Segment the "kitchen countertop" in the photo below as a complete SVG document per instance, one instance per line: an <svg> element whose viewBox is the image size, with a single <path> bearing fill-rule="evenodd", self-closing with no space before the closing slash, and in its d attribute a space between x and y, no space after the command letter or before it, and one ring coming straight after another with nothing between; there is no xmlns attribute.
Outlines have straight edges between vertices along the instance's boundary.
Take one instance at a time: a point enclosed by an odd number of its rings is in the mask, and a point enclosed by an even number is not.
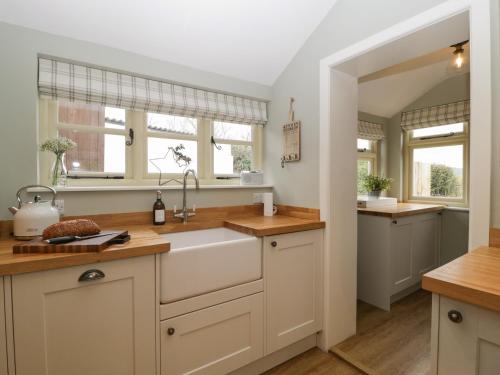
<svg viewBox="0 0 500 375"><path fill-rule="evenodd" d="M12 247L15 243L22 242L12 239L0 240L0 276L53 269L120 259L166 252L170 250L170 243L156 233L147 226L137 226L127 228L132 239L123 245L112 245L105 250L98 252L79 253L23 254L12 254Z"/></svg>
<svg viewBox="0 0 500 375"><path fill-rule="evenodd" d="M281 215L277 215L273 216L257 216L242 218L229 219L225 221L224 226L244 233L260 237L308 230L324 228L325 226L325 222L305 219Z"/></svg>
<svg viewBox="0 0 500 375"><path fill-rule="evenodd" d="M282 234L300 231L324 228L326 223L320 221L283 215L277 215L270 217L252 215L244 216L240 215L236 218L227 218L223 220L215 220L199 222L193 221L185 225L181 223L168 223L164 226L140 225L119 225L119 229L112 225L100 225L104 229L118 229L128 230L131 237L130 241L122 245L112 245L104 251L88 253L17 254L12 254L12 247L17 241L13 239L0 240L0 276L60 268L139 256L170 251L170 243L158 234L190 230L197 230L224 226L248 234L260 237L270 235Z"/></svg>
<svg viewBox="0 0 500 375"><path fill-rule="evenodd" d="M397 218L432 212L438 212L443 210L446 206L440 205L423 204L415 203L398 203L397 206L387 206L367 208L357 208L359 214L364 214L368 215L388 217L393 218Z"/></svg>
<svg viewBox="0 0 500 375"><path fill-rule="evenodd" d="M492 310L500 312L500 248L488 247L480 247L424 275L422 282L422 288L435 293L454 299L462 301Z"/></svg>

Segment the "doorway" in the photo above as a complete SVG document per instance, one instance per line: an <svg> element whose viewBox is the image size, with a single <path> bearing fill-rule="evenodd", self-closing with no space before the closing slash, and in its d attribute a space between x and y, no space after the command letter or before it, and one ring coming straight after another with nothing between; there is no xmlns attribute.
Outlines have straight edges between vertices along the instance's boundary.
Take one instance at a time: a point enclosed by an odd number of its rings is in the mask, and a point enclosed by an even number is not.
<svg viewBox="0 0 500 375"><path fill-rule="evenodd" d="M321 338L321 347L325 350L356 333L357 258L356 191L356 152L358 97L358 78L467 39L474 45L470 55L471 65L471 123L476 124L470 138L470 183L469 250L487 243L490 218L490 174L482 172L491 169L491 80L490 24L489 2L485 0L469 1L464 0L446 2L323 59L320 64L320 204L322 219L327 222L325 233L325 331ZM470 30L464 30L463 24L470 24Z"/></svg>

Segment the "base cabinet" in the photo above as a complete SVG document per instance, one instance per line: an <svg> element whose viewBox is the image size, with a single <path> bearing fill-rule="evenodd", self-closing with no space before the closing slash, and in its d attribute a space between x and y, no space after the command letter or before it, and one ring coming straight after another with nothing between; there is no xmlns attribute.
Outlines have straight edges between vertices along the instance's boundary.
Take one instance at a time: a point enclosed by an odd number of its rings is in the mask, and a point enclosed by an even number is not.
<svg viewBox="0 0 500 375"><path fill-rule="evenodd" d="M496 375L500 373L500 313L495 312L462 302L440 296L433 296L433 304L438 304L439 308L433 307L433 373L441 375Z"/></svg>
<svg viewBox="0 0 500 375"><path fill-rule="evenodd" d="M260 358L263 356L263 292L252 295L166 320L161 322L161 375L200 374L211 374L215 375L226 374Z"/></svg>
<svg viewBox="0 0 500 375"><path fill-rule="evenodd" d="M420 283L422 275L438 266L439 258L441 223L441 217L439 213L427 213L395 219L364 214L358 214L358 299L388 311L393 300L404 293L406 289L414 287Z"/></svg>
<svg viewBox="0 0 500 375"><path fill-rule="evenodd" d="M4 292L4 279L0 275L0 375L8 375L7 360L7 346L6 325L5 309Z"/></svg>
<svg viewBox="0 0 500 375"><path fill-rule="evenodd" d="M12 276L12 283L16 375L89 375L152 375L156 373L155 350L156 328L155 259L153 255L128 259Z"/></svg>
<svg viewBox="0 0 500 375"><path fill-rule="evenodd" d="M292 344L322 329L323 299L323 269L322 252L323 230L312 230L302 232L266 237L264 239L264 272L266 303L266 316L267 338L266 355Z"/></svg>

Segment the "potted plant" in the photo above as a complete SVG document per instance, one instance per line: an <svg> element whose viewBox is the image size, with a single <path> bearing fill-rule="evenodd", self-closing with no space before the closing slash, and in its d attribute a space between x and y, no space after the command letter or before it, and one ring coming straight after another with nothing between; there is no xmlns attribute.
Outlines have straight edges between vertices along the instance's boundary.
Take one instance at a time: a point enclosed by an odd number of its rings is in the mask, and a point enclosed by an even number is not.
<svg viewBox="0 0 500 375"><path fill-rule="evenodd" d="M64 157L66 152L76 147L76 143L72 140L68 138L62 137L55 138L47 139L40 147L40 151L49 151L55 154L55 160L51 170L51 184L54 186L64 186L66 182L67 174L67 170L64 161Z"/></svg>
<svg viewBox="0 0 500 375"><path fill-rule="evenodd" d="M372 175L368 175L363 178L363 186L368 193L368 196L373 197L379 198L382 191L387 191L390 187L393 179Z"/></svg>

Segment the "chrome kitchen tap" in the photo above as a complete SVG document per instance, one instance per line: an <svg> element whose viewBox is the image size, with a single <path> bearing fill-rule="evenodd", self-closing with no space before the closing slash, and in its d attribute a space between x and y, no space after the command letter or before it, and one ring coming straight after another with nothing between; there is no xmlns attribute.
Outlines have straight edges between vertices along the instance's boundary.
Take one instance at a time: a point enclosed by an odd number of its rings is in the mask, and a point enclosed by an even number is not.
<svg viewBox="0 0 500 375"><path fill-rule="evenodd" d="M179 218L181 218L184 224L188 223L188 218L195 215L194 209L193 208L193 212L188 212L187 203L186 205L187 183L187 179L189 174L191 173L194 177L195 181L196 190L199 190L199 181L197 177L196 173L193 169L189 169L185 171L183 178L183 205L182 210L179 214L174 213L174 217Z"/></svg>

